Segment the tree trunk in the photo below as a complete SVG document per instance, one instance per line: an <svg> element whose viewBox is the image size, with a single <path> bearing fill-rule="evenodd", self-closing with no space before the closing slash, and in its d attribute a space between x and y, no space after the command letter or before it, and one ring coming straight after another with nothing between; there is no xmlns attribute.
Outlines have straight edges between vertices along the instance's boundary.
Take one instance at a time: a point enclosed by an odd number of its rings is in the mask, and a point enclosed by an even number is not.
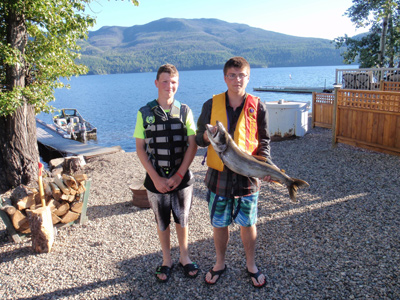
<svg viewBox="0 0 400 300"><path fill-rule="evenodd" d="M37 178L39 154L37 143L35 114L34 107L28 103L25 97L21 95L21 106L11 115L4 117L0 117L0 193L5 191L20 184L28 185ZM7 42L14 48L20 50L20 63L16 65L6 65L6 91L12 91L19 87L25 87L25 62L22 55L23 55L27 41L27 31L24 16L16 11L9 10L7 18Z"/></svg>
<svg viewBox="0 0 400 300"><path fill-rule="evenodd" d="M393 28L393 20L392 16L389 20L388 25L388 32L389 36L388 45L389 48L387 52L388 60L388 68L392 68L396 67L394 65L395 53L396 55L394 48L395 50L396 39L394 38L395 34Z"/></svg>
<svg viewBox="0 0 400 300"><path fill-rule="evenodd" d="M382 29L381 37L380 42L380 50L378 56L378 63L379 67L384 67L385 55L386 39L388 23L388 19L390 19L390 12L388 15L383 18Z"/></svg>

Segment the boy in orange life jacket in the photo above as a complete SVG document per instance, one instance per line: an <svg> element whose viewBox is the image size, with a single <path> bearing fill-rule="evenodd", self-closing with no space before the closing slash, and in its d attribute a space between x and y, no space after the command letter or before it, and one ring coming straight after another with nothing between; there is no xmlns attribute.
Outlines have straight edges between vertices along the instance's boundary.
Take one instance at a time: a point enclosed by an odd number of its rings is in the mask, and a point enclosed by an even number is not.
<svg viewBox="0 0 400 300"><path fill-rule="evenodd" d="M188 218L193 196L193 185L194 179L192 174L188 168L193 160L197 150L195 139L195 125L192 112L188 106L177 101L174 97L179 85L179 74L174 65L166 64L159 68L155 82L158 92L158 99L149 102L138 111L135 132L137 154L142 164L147 171L144 185L146 189L150 205L154 212L157 224L157 230L163 254L163 262L156 270L155 276L159 282L167 282L170 277L173 266L170 247L170 220L172 212L175 221L180 251L179 262L186 277L194 278L198 275L199 269L198 265L190 260L188 253Z"/></svg>
<svg viewBox="0 0 400 300"><path fill-rule="evenodd" d="M209 191L207 197L211 223L213 227L216 256L216 262L205 276L205 282L211 285L216 283L227 268L225 261L225 255L229 238L229 231L228 226L233 222L239 224L246 257L247 271L254 287L263 287L266 283L266 278L258 268L255 262L257 204L259 189L259 184L256 179L245 177L233 172L224 166L210 144L206 131L206 124L214 125L217 120L223 123L232 137L237 141L244 140L251 141L247 143L238 143L243 151L270 159L270 138L267 126L267 120L268 116L265 104L258 98L246 93L245 89L249 81L250 71L249 63L243 57L233 57L227 61L224 67L224 79L228 89L226 92L215 96L204 103L197 125L196 141L199 146L204 147L209 146L207 157L208 170L205 179L205 183ZM270 181L269 175L263 180Z"/></svg>

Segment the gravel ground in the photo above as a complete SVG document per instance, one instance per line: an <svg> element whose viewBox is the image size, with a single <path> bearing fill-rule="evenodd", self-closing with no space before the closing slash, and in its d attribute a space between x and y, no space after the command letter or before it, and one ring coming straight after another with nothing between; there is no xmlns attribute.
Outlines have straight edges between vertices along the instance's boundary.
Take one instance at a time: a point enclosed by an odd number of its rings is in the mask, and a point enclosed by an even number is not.
<svg viewBox="0 0 400 300"><path fill-rule="evenodd" d="M204 201L206 190L203 183L206 167L201 165L204 149L200 149L191 168L196 177L194 201L191 213L189 238L191 258L200 265L202 272L197 279L186 279L178 266L174 268L170 281L165 284L157 283L154 276L155 268L162 260L152 212L148 209L135 208L132 204L132 194L128 187L135 178L145 175L135 153L118 153L99 157L88 161L87 172L92 181L88 210L89 222L60 229L52 250L49 254L35 254L29 241L21 244L10 243L4 224L0 223L0 299L243 299L400 299L400 157L382 154L342 145L331 148L331 130L314 128L303 138L272 143L272 159L291 176L303 179L310 183L310 187L299 191L299 204L290 203L286 188L263 183L259 205L257 263L268 278L267 286L261 290L253 288L245 271L245 259L238 226L232 226L227 256L228 270L215 286L204 285L204 276L215 260L212 232L208 219L207 205ZM174 227L172 233L173 260L178 263L179 253Z"/></svg>

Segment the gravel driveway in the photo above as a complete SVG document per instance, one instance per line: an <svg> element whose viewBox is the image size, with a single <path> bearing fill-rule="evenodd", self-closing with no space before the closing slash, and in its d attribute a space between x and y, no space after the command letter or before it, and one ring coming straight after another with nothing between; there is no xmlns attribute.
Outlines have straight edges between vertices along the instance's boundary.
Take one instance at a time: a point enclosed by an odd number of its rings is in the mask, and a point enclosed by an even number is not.
<svg viewBox="0 0 400 300"><path fill-rule="evenodd" d="M34 254L29 241L21 244L10 243L4 224L0 223L0 299L274 299L400 299L400 157L363 150L344 145L331 148L331 130L315 128L302 138L272 143L272 160L289 175L309 181L310 187L299 191L298 203L290 203L287 188L266 184L262 185L259 206L257 262L268 278L267 286L261 290L253 288L245 271L245 259L238 226L232 226L227 256L228 270L215 286L204 285L204 276L215 260L211 226L209 224L207 208L204 201L206 190L203 183L206 167L201 165L205 149L200 149L191 168L196 177L194 201L191 213L189 238L191 258L200 265L202 272L196 279L185 278L182 269L175 267L169 283L157 284L154 275L155 268L162 260L153 214L149 209L141 209L133 206L129 185L136 178L141 178L144 173L135 153L117 153L88 160L87 173L92 180L88 211L89 221L85 224L60 229L52 250L49 254ZM178 263L179 253L174 227L171 240L173 259Z"/></svg>

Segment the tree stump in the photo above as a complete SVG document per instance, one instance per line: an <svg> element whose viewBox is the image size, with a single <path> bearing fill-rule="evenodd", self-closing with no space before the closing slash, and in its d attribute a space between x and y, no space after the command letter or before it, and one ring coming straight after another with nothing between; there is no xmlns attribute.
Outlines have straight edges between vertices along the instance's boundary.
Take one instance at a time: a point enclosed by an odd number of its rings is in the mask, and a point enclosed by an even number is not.
<svg viewBox="0 0 400 300"><path fill-rule="evenodd" d="M32 247L36 253L47 253L51 251L52 246L54 242L54 230L52 222L51 212L49 207L42 207L35 210L29 211L29 220L32 234L31 238L32 242Z"/></svg>
<svg viewBox="0 0 400 300"><path fill-rule="evenodd" d="M64 172L68 174L73 174L77 172L82 171L84 166L86 165L86 163L83 157L84 156L71 156L73 157L69 157L65 158L63 165Z"/></svg>

